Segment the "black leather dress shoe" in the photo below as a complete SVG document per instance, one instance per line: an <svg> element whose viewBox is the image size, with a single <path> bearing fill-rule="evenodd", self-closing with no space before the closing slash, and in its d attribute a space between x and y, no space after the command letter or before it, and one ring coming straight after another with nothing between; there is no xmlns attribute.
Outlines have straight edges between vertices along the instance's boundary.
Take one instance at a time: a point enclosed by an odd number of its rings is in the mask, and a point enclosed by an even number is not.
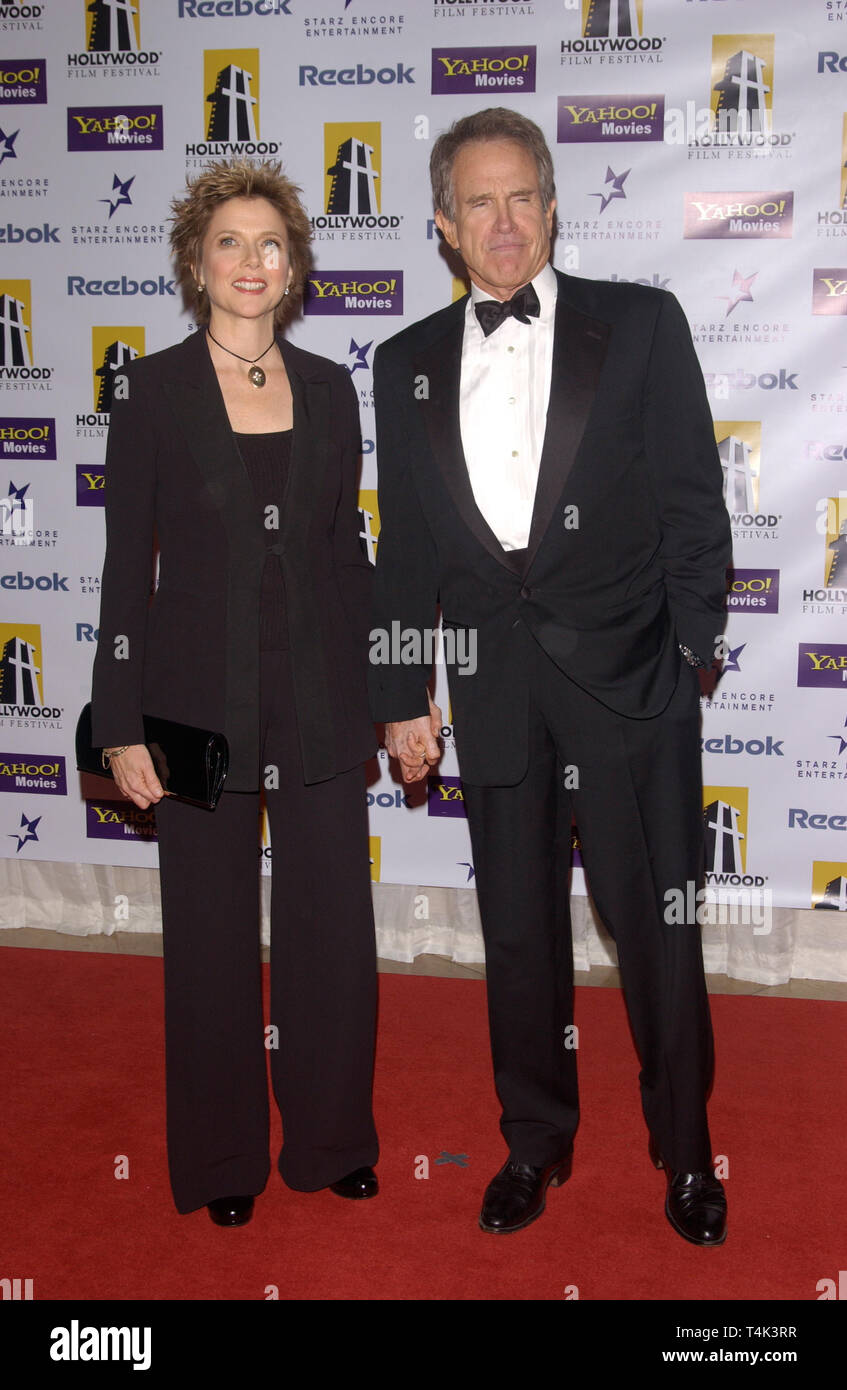
<svg viewBox="0 0 847 1390"><path fill-rule="evenodd" d="M350 1199L364 1199L374 1197L379 1192L378 1180L372 1167L361 1167L335 1182L329 1185L331 1190L338 1195Z"/></svg>
<svg viewBox="0 0 847 1390"><path fill-rule="evenodd" d="M510 1157L487 1187L479 1220L480 1229L493 1233L509 1233L522 1229L536 1219L545 1210L547 1185L559 1186L571 1176L572 1156L571 1152L548 1166L538 1167L520 1162Z"/></svg>
<svg viewBox="0 0 847 1390"><path fill-rule="evenodd" d="M253 1215L254 1196L229 1196L216 1199L206 1205L213 1223L223 1226L240 1226L248 1223Z"/></svg>
<svg viewBox="0 0 847 1390"><path fill-rule="evenodd" d="M651 1135L649 1147L650 1157L657 1169L664 1168L667 1176L666 1215L673 1228L685 1239L692 1243L704 1246L716 1246L725 1242L727 1231L727 1201L722 1184L711 1171L677 1172L670 1169L664 1162Z"/></svg>

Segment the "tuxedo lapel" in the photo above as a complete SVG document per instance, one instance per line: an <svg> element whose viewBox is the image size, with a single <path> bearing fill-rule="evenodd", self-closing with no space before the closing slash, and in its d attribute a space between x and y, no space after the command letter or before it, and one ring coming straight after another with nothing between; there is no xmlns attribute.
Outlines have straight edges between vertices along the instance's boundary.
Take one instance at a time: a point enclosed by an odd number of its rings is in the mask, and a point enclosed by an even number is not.
<svg viewBox="0 0 847 1390"><path fill-rule="evenodd" d="M462 346L466 298L452 306L452 317L444 334L415 356L415 372L425 380L428 393L421 401L433 457L440 471L460 517L481 544L505 567L512 569L506 552L478 508L470 481L461 438L460 413L460 385Z"/></svg>
<svg viewBox="0 0 847 1390"><path fill-rule="evenodd" d="M596 392L608 342L609 325L574 309L565 298L565 282L560 275L556 308L551 387L524 574L529 570L542 539L550 524L576 456Z"/></svg>

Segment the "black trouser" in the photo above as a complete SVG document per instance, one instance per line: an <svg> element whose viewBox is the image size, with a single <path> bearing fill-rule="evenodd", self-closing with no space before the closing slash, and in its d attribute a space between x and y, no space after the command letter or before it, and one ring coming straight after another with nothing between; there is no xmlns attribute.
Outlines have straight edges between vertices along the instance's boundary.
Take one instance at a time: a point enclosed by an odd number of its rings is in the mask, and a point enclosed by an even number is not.
<svg viewBox="0 0 847 1390"><path fill-rule="evenodd" d="M567 1151L578 1124L577 1049L573 1045L573 974L568 888L571 814L576 818L589 886L602 920L615 940L630 1022L641 1062L641 1097L645 1119L670 1167L697 1172L712 1162L705 1103L713 1072L712 1033L698 924L678 924L667 891L701 886L703 867L702 793L699 742L699 682L693 670L683 662L674 695L662 715L644 721L616 715L565 677L524 628L525 677L529 688L529 767L521 784L505 787L463 786L472 844L485 946L490 1029L495 1081L502 1106L501 1129L514 1157L536 1165L547 1164Z"/></svg>
<svg viewBox="0 0 847 1390"><path fill-rule="evenodd" d="M259 1193L270 1171L267 1057L285 1132L278 1168L289 1187L312 1191L377 1160L378 1148L371 1107L376 1000L376 955L369 869L365 771L362 766L318 784L303 785L288 651L262 656L261 768L278 767L278 786L264 790L272 839L270 1047L263 1029L259 934L259 793L224 793L214 813L164 799L157 807L164 943L168 1156L173 1194L178 1211L189 1212L220 1196Z"/></svg>

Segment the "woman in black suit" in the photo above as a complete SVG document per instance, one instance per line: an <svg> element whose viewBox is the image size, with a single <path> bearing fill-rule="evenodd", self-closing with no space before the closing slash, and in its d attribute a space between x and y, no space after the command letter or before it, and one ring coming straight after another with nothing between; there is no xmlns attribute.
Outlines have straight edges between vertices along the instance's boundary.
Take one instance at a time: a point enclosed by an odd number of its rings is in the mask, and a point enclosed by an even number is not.
<svg viewBox="0 0 847 1390"><path fill-rule="evenodd" d="M300 301L309 265L310 226L295 189L275 165L235 162L211 165L173 205L172 247L199 329L179 345L137 360L115 377L106 469L107 542L93 690L93 738L109 752L117 786L140 807L157 806L164 940L168 1149L172 1191L180 1213L206 1205L218 1225L243 1225L270 1174L266 1054L285 1131L278 1167L286 1184L301 1191L330 1187L346 1198L375 1196L378 1146L371 1107L376 988L364 763L376 747L366 694L371 567L359 544L356 478L360 442L356 393L344 368L286 343L278 331ZM142 736L144 713L224 732L230 745L230 772L218 807L210 813L164 796ZM273 848L270 1028L263 1030L259 944L259 814L264 791ZM159 584L150 600L154 535L159 549Z"/></svg>

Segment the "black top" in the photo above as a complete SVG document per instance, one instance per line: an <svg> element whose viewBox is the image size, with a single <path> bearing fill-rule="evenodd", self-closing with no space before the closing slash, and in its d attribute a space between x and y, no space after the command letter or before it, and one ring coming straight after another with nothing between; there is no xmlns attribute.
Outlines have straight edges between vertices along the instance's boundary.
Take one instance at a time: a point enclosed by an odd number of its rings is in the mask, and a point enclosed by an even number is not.
<svg viewBox="0 0 847 1390"><path fill-rule="evenodd" d="M260 601L259 630L260 651L287 650L289 645L284 579L280 560L281 548L280 544L283 504L290 465L293 430L254 434L233 433L252 486L259 509L259 518L266 540L266 558L263 570Z"/></svg>

